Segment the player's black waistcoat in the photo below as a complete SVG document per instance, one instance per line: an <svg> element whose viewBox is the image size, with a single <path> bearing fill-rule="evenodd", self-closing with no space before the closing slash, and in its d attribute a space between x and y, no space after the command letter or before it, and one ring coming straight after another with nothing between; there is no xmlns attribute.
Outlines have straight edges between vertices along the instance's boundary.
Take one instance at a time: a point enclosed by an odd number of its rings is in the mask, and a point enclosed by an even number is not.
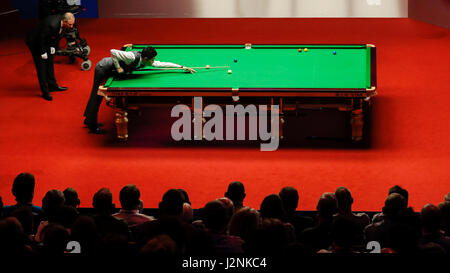
<svg viewBox="0 0 450 273"><path fill-rule="evenodd" d="M141 52L137 51L131 51L135 56L135 57L134 61L129 64L125 64L125 62L121 61L119 61L120 66L125 70L123 71L128 73L136 69L138 66L141 59Z"/></svg>

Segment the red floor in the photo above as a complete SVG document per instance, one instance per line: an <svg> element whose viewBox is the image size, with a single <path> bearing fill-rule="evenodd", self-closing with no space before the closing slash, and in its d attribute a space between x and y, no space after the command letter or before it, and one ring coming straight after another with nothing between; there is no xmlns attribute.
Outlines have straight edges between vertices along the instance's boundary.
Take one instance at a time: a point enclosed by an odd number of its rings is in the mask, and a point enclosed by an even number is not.
<svg viewBox="0 0 450 273"><path fill-rule="evenodd" d="M345 185L353 192L356 210L381 210L388 188L398 183L410 191L410 204L418 211L426 203L439 203L450 189L450 108L447 104L450 100L450 30L407 19L132 19L87 19L79 21L82 36L86 37L92 50L93 63L108 55L109 48L119 48L126 43L164 44L239 43L270 44L303 43L351 44L374 43L378 50L378 94L373 111L373 146L369 149L352 149L337 141L307 141L286 145L275 152L260 152L257 145L207 143L192 145L176 143L169 138L170 126L167 109L154 109L144 112L143 117L132 119L130 126L130 140L129 144L115 143L111 109L102 106L100 118L111 133L103 136L90 135L82 125L82 114L92 85L93 71L86 72L60 58L55 66L57 79L61 85L69 86L69 92L54 94L54 102L47 102L40 97L32 59L23 42L23 34L13 34L18 26L27 29L35 22L29 21L3 26L0 44L0 93L2 104L0 113L0 193L6 205L15 202L10 192L12 180L19 172L26 171L35 174L37 181L35 203L39 205L46 191L55 188L63 190L70 186L78 189L83 206L90 206L94 192L105 186L112 189L117 204L120 187L133 182L140 187L145 207L156 208L163 193L171 187L187 189L195 208L201 207L208 201L223 195L229 182L235 180L244 182L247 193L246 204L258 208L265 195L278 192L282 186L291 185L300 189L300 210L314 210L318 198L323 192L333 191L339 186ZM328 126L341 127L328 121Z"/></svg>

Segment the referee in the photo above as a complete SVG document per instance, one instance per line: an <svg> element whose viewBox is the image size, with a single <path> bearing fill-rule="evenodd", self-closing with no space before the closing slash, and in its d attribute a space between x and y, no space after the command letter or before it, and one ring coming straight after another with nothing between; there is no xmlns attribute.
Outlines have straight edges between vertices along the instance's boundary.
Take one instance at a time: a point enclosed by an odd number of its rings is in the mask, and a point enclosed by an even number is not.
<svg viewBox="0 0 450 273"><path fill-rule="evenodd" d="M56 91L63 91L67 90L67 87L62 87L57 84L54 73L54 62L53 55L55 54L60 35L64 28L73 28L75 21L75 16L69 12L61 15L51 15L42 20L39 25L30 32L28 34L26 38L26 43L30 50L33 58L39 82L40 89L42 93L42 97L46 100L50 101L53 99L49 92Z"/></svg>

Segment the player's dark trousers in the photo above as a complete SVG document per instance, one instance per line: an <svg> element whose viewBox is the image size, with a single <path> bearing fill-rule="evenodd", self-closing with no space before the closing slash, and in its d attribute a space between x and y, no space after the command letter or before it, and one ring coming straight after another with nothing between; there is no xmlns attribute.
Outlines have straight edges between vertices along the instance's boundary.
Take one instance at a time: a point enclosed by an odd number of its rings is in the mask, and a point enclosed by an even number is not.
<svg viewBox="0 0 450 273"><path fill-rule="evenodd" d="M46 60L42 59L40 51L28 46L31 52L35 66L38 78L40 89L43 94L49 94L49 89L55 88L58 86L55 78L54 71L54 58L52 54L47 53L48 57Z"/></svg>
<svg viewBox="0 0 450 273"><path fill-rule="evenodd" d="M97 124L98 114L101 103L103 99L103 96L96 95L101 82L112 74L113 64L110 59L105 58L98 63L95 68L93 85L87 105L84 114L86 118L85 122L89 125L93 125Z"/></svg>

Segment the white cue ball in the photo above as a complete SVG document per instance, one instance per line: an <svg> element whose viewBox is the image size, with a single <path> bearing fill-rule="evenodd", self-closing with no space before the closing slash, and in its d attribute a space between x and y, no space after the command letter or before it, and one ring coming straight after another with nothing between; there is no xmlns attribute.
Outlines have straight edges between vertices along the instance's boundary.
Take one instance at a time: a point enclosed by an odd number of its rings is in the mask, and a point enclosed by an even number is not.
<svg viewBox="0 0 450 273"><path fill-rule="evenodd" d="M206 65L206 69L209 69L210 67L210 65Z"/></svg>
<svg viewBox="0 0 450 273"><path fill-rule="evenodd" d="M232 70L228 70L228 74L232 74Z"/></svg>

